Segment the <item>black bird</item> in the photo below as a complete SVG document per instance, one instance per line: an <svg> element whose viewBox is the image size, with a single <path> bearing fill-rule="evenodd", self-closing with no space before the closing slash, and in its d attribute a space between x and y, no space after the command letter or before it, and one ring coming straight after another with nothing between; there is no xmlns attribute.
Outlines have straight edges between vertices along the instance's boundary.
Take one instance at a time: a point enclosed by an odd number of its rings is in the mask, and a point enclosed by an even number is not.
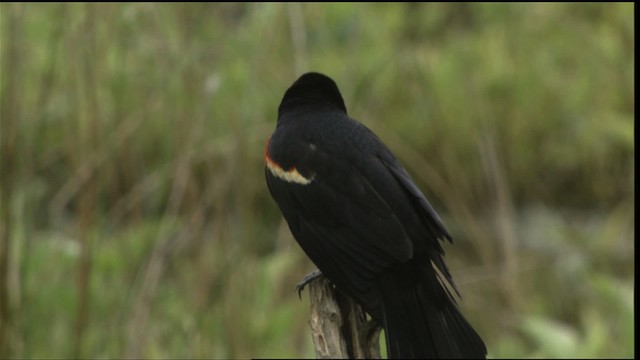
<svg viewBox="0 0 640 360"><path fill-rule="evenodd" d="M327 76L314 72L304 74L288 88L279 106L277 126L267 143L265 154L265 171L267 184L297 242L322 273L340 290L351 296L385 329L389 358L486 358L486 349L484 342L459 311L446 282L455 290L455 286L443 259L444 252L438 240L452 240L436 212L397 159L373 132L347 115L345 104L335 82Z"/></svg>

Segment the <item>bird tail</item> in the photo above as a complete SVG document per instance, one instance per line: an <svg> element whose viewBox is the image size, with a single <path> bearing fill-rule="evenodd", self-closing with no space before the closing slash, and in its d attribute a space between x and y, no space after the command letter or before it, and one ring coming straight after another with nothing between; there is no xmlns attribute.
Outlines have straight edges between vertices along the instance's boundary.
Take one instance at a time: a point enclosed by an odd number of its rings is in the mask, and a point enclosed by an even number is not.
<svg viewBox="0 0 640 360"><path fill-rule="evenodd" d="M390 359L407 358L486 358L486 348L484 342L459 311L453 298L439 278L429 261L424 264L412 264L393 269L380 279L379 285L382 295L382 319L386 335L387 352Z"/></svg>

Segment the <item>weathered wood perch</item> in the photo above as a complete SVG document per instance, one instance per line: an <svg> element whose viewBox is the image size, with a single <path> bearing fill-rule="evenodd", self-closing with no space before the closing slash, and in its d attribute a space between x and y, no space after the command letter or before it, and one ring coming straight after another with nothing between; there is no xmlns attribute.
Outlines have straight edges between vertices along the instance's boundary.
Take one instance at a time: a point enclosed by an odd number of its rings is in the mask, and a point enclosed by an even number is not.
<svg viewBox="0 0 640 360"><path fill-rule="evenodd" d="M350 297L340 292L322 275L308 282L310 297L310 325L317 358L322 359L348 358L353 359L380 359L379 341L381 328L374 320L367 320L366 314L359 305L354 302Z"/></svg>

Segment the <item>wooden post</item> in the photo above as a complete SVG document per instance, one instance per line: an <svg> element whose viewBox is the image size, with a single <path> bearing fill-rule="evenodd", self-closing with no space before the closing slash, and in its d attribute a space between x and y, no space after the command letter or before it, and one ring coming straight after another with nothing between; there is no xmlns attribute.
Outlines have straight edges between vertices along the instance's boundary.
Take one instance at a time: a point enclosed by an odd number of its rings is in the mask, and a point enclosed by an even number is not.
<svg viewBox="0 0 640 360"><path fill-rule="evenodd" d="M381 328L374 320L367 320L366 314L359 305L354 302L351 298L337 290L328 280L321 276L309 282L310 302L310 325L317 358L322 359L348 358L353 359L380 359L379 340Z"/></svg>

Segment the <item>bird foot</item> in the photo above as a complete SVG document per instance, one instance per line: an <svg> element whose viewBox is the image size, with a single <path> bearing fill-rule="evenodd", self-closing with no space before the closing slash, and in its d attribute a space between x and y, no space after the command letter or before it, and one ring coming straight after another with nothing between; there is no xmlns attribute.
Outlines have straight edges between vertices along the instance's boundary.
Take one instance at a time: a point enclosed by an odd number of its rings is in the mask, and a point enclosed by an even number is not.
<svg viewBox="0 0 640 360"><path fill-rule="evenodd" d="M306 285L315 280L321 277L322 277L322 273L319 269L308 274L296 285L296 289L298 293L300 300L301 298L301 293Z"/></svg>

